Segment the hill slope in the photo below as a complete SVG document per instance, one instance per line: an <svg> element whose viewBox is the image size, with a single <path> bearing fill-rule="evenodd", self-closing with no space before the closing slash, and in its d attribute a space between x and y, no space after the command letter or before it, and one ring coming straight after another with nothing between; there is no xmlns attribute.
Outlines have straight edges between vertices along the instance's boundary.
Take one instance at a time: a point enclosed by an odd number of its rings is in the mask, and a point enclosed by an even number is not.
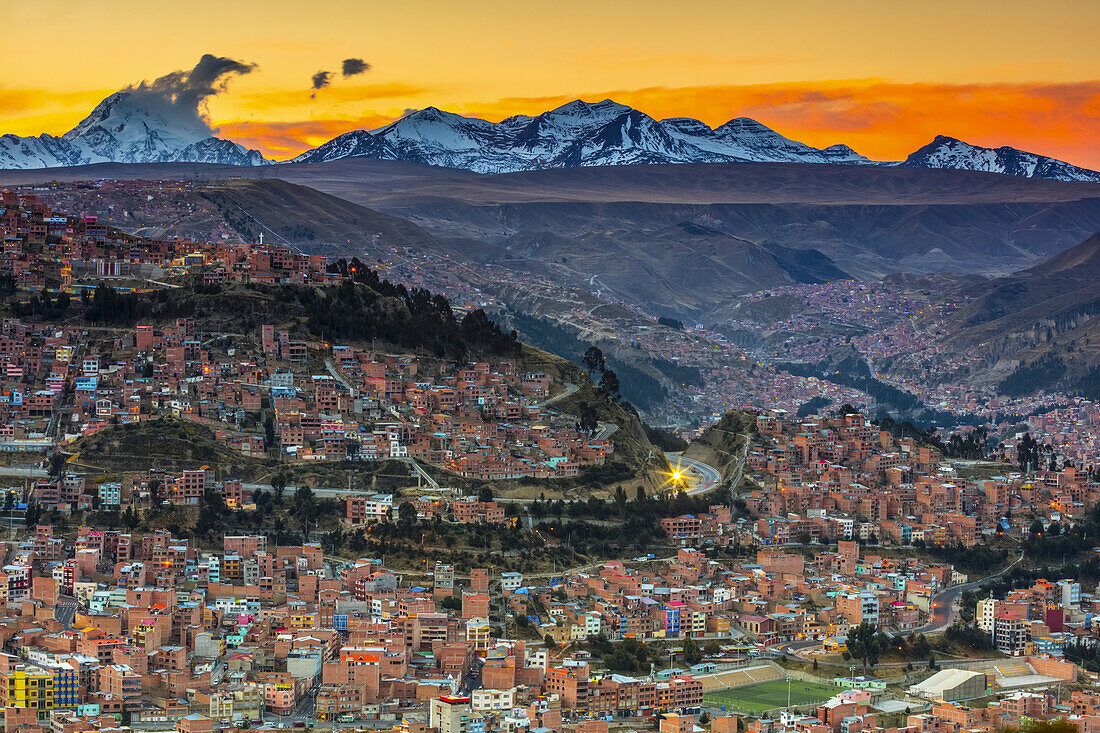
<svg viewBox="0 0 1100 733"><path fill-rule="evenodd" d="M1001 383L1007 393L1020 393L1054 385L1091 391L1096 388L1083 382L1100 364L1100 242L1099 233L1075 246L1012 275L979 284L968 284L967 290L973 299L953 317L960 331L946 342L949 348L983 355L994 367L993 374L1003 376L1006 370L1016 368L1013 377Z"/></svg>

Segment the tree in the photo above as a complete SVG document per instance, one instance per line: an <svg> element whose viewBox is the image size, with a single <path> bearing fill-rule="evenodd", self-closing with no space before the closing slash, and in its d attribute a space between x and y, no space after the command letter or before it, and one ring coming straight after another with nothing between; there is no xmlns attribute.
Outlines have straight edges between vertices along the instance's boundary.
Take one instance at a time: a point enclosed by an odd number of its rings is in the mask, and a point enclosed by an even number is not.
<svg viewBox="0 0 1100 733"><path fill-rule="evenodd" d="M608 399L612 401L616 401L621 398L620 391L620 383L616 372L610 369L605 369L602 373L599 385L599 391Z"/></svg>
<svg viewBox="0 0 1100 733"><path fill-rule="evenodd" d="M555 649L557 645L556 642L551 634L547 633L543 640L546 646L550 649Z"/></svg>
<svg viewBox="0 0 1100 733"><path fill-rule="evenodd" d="M691 665L698 664L702 659L702 653L698 645L693 638L689 637L684 640L682 655L685 663Z"/></svg>
<svg viewBox="0 0 1100 733"><path fill-rule="evenodd" d="M710 656L715 656L721 653L721 645L716 641L712 640L705 645L703 649L706 654Z"/></svg>
<svg viewBox="0 0 1100 733"><path fill-rule="evenodd" d="M150 505L155 508L160 506L162 500L161 491L161 480L154 478L149 481L148 486Z"/></svg>
<svg viewBox="0 0 1100 733"><path fill-rule="evenodd" d="M705 725L709 724L711 719L708 714L704 711L701 715L699 719L700 725Z"/></svg>
<svg viewBox="0 0 1100 733"><path fill-rule="evenodd" d="M628 498L625 490L620 484L615 488L614 499L616 505L620 511L625 508Z"/></svg>
<svg viewBox="0 0 1100 733"><path fill-rule="evenodd" d="M398 508L398 521L400 525L407 528L411 527L417 521L417 512L414 506L410 502L406 501L400 504Z"/></svg>
<svg viewBox="0 0 1100 733"><path fill-rule="evenodd" d="M48 471L48 476L52 479L60 479L64 477L66 462L66 456L60 452L56 452L50 456Z"/></svg>
<svg viewBox="0 0 1100 733"><path fill-rule="evenodd" d="M308 541L308 537L309 527L316 517L317 513L317 507L315 498L311 489L307 486L301 486L296 491L294 501L296 515L302 527L302 532L304 540Z"/></svg>
<svg viewBox="0 0 1100 733"><path fill-rule="evenodd" d="M876 624L863 621L857 626L850 628L846 639L846 648L853 658L861 661L865 672L876 664L879 657L886 647L886 636L879 631Z"/></svg>
<svg viewBox="0 0 1100 733"><path fill-rule="evenodd" d="M582 360L585 367L591 372L602 372L605 367L605 358L600 349L595 346L590 346L585 352Z"/></svg>
<svg viewBox="0 0 1100 733"><path fill-rule="evenodd" d="M24 518L25 524L28 528L36 526L41 516L41 511L36 502L32 500L27 503Z"/></svg>
<svg viewBox="0 0 1100 733"><path fill-rule="evenodd" d="M270 411L266 415L264 422L265 444L265 449L269 449L274 446L276 437L274 420Z"/></svg>
<svg viewBox="0 0 1100 733"><path fill-rule="evenodd" d="M594 405L588 402L582 402L579 407L578 413L578 423L577 427L579 431L590 434L595 433L598 428L598 415Z"/></svg>
<svg viewBox="0 0 1100 733"><path fill-rule="evenodd" d="M286 488L288 479L286 474L284 471L280 471L271 479L271 486L277 499L281 499Z"/></svg>
<svg viewBox="0 0 1100 733"><path fill-rule="evenodd" d="M486 484L481 486L478 492L478 502L490 502L494 500L492 489L490 485Z"/></svg>

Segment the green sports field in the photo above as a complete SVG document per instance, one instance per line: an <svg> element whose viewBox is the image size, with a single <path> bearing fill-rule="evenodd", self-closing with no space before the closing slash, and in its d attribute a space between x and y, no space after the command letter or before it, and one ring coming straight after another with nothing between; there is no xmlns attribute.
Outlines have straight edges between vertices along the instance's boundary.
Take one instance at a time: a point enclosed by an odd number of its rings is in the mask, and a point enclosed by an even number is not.
<svg viewBox="0 0 1100 733"><path fill-rule="evenodd" d="M751 685L704 693L704 704L715 707L726 706L728 710L747 714L758 715L766 711L786 706L788 698L788 684L786 680L777 680ZM838 693L841 689L834 686L790 680L790 705L801 705L823 701Z"/></svg>

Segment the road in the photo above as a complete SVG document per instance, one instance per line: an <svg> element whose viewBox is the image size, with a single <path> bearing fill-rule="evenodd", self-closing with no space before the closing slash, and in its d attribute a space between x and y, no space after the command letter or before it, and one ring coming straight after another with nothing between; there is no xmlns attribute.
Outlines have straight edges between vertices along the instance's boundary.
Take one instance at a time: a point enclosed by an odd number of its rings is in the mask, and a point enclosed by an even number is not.
<svg viewBox="0 0 1100 733"><path fill-rule="evenodd" d="M47 469L33 467L0 467L0 476L11 476L27 478L40 478L48 476Z"/></svg>
<svg viewBox="0 0 1100 733"><path fill-rule="evenodd" d="M695 486L689 489L685 493L692 495L704 494L715 489L722 479L720 471L712 466L701 461L684 457L676 453L667 453L666 457L672 462L678 461L680 466L696 474L699 478Z"/></svg>
<svg viewBox="0 0 1100 733"><path fill-rule="evenodd" d="M538 407L544 407L553 404L574 394L580 389L576 384L565 382L565 391L560 394L537 403L533 406Z"/></svg>
<svg viewBox="0 0 1100 733"><path fill-rule="evenodd" d="M947 588L933 596L931 603L931 618L923 625L914 629L910 633L932 633L942 631L953 623L958 615L957 600L965 591L977 589L984 583L1005 573L1022 561L1024 556L1022 552L1018 558L1001 570L996 573L977 580ZM801 655L802 650L818 646L821 642L817 640L807 640L783 645L780 650L784 657L791 660L804 662L813 661ZM903 666L907 663L897 663L881 664L877 666ZM944 660L940 664L950 666L951 660ZM847 663L841 664L831 663L835 666L851 666ZM827 662L819 661L820 664L831 664Z"/></svg>
<svg viewBox="0 0 1100 733"><path fill-rule="evenodd" d="M931 617L927 623L915 630L927 633L941 631L953 623L958 614L958 609L956 605L958 599L965 591L978 589L984 582L1002 575L1021 562L1024 556L1022 552L1018 558L1001 570L994 574L978 580L950 587L940 592L932 598Z"/></svg>
<svg viewBox="0 0 1100 733"><path fill-rule="evenodd" d="M354 396L358 394L358 390L342 375L331 358L325 358L325 365L326 369L332 377L346 387L350 393Z"/></svg>

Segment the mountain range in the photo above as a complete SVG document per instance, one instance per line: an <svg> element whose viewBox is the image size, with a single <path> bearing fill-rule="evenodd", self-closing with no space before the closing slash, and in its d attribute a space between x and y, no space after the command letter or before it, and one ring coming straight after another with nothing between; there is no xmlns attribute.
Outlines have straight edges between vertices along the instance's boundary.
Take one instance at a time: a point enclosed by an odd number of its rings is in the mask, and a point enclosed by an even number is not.
<svg viewBox="0 0 1100 733"><path fill-rule="evenodd" d="M988 149L941 135L900 163L872 161L843 144L820 149L787 138L755 120L738 117L715 128L693 118L656 119L628 106L608 100L592 103L576 100L536 116L517 115L496 123L431 108L422 109L374 131L354 129L298 156L292 163L326 162L348 158L368 158L411 162L483 173L508 173L559 168L700 163L801 163L960 169L1050 180L1100 182L1100 173L1011 147ZM15 169L73 166L104 162L137 163L191 162L253 166L270 164L259 152L218 137L199 117L181 118L145 103L148 99L127 89L108 96L76 127L59 137L44 134L36 137L0 136L0 168Z"/></svg>
<svg viewBox="0 0 1100 733"><path fill-rule="evenodd" d="M41 168L74 166L108 162L144 163L197 162L253 166L268 163L258 151L246 149L240 144L214 136L209 128L196 116L188 117L173 113L171 109L148 104L148 96L125 90L114 93L103 100L80 123L60 137L45 134L35 137L22 137L9 134L0 136L0 168Z"/></svg>
<svg viewBox="0 0 1100 733"><path fill-rule="evenodd" d="M843 144L821 150L789 139L749 118L736 118L713 130L698 120L683 118L658 120L630 107L607 100L592 104L577 100L537 116L512 116L498 123L463 116L430 107L411 114L374 132L360 130L349 132L297 157L293 162L319 162L351 157L366 157L416 162L483 173L502 173L555 168L666 163L741 162L872 163Z"/></svg>

